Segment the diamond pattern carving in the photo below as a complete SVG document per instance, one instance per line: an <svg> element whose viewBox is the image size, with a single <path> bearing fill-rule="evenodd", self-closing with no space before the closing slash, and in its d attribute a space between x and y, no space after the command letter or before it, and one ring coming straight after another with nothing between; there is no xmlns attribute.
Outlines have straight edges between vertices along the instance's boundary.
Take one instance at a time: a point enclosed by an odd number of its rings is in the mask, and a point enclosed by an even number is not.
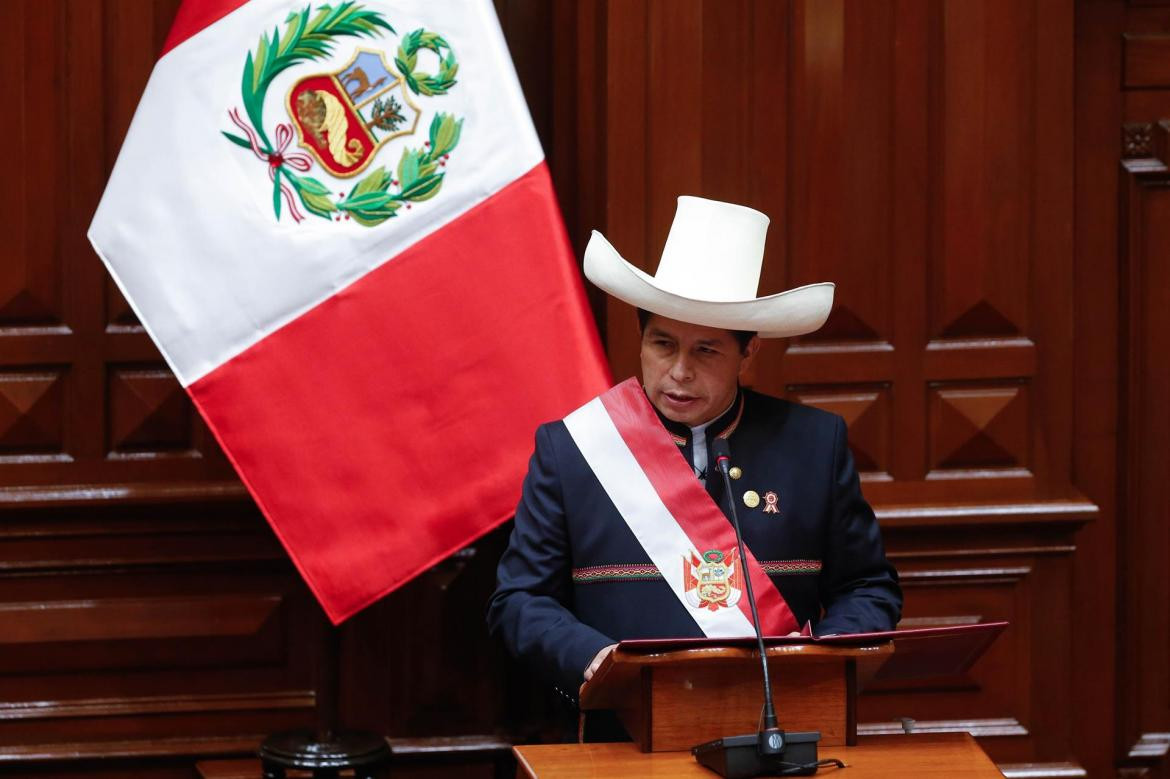
<svg viewBox="0 0 1170 779"><path fill-rule="evenodd" d="M54 303L50 302L52 291L47 289L37 291L23 285L24 279L13 277L10 272L4 274L5 278L0 281L0 323L7 325L22 325L54 323L60 321L59 311Z"/></svg>
<svg viewBox="0 0 1170 779"><path fill-rule="evenodd" d="M889 462L889 442L890 402L888 385L869 385L861 387L815 386L789 387L790 397L801 404L813 406L842 416L847 424L850 444L858 472L887 472Z"/></svg>
<svg viewBox="0 0 1170 779"><path fill-rule="evenodd" d="M801 340L816 341L870 341L881 340L881 335L855 312L843 305L835 305L824 326L813 333L802 337Z"/></svg>
<svg viewBox="0 0 1170 779"><path fill-rule="evenodd" d="M0 371L0 451L7 455L59 452L63 450L64 386L64 374L60 372L38 371Z"/></svg>
<svg viewBox="0 0 1170 779"><path fill-rule="evenodd" d="M951 321L942 331L942 337L957 338L975 336L1010 336L1019 334L1022 330L999 310L985 300L977 302Z"/></svg>
<svg viewBox="0 0 1170 779"><path fill-rule="evenodd" d="M165 369L115 368L110 375L109 402L110 450L114 453L187 450L192 448L192 411L188 397L172 374Z"/></svg>
<svg viewBox="0 0 1170 779"><path fill-rule="evenodd" d="M932 385L930 420L930 462L933 469L1015 468L1028 466L1027 446L1028 436L1028 398L1026 385L1018 383L1006 386Z"/></svg>

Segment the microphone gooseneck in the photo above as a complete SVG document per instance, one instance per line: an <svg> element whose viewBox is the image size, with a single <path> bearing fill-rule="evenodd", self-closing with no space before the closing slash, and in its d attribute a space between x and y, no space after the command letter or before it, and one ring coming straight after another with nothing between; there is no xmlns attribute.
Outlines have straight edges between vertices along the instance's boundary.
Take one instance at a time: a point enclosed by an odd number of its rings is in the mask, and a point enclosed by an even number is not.
<svg viewBox="0 0 1170 779"><path fill-rule="evenodd" d="M764 714L761 728L753 734L720 738L697 745L691 749L696 761L727 779L745 779L762 776L805 776L815 774L819 766L831 763L844 768L844 763L834 760L818 761L817 744L820 732L785 732L778 727L774 705L765 646L751 580L730 477L730 447L726 439L716 438L711 445L717 468L722 472L741 565L763 671L764 697Z"/></svg>
<svg viewBox="0 0 1170 779"><path fill-rule="evenodd" d="M757 605L747 564L747 558L737 514L730 476L730 446L725 438L716 438L711 444L718 468L723 475L726 493L739 554L739 559L755 630L763 673L764 699L764 713L758 748L761 754L770 755L784 753L784 736L782 731L778 728L774 705L765 645L763 639Z"/></svg>

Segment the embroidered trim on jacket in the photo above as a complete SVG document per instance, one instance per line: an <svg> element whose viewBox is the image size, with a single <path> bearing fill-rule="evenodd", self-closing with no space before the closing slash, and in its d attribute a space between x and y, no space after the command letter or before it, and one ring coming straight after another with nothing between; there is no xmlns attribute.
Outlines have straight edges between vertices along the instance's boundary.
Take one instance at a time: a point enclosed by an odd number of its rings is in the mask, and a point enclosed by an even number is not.
<svg viewBox="0 0 1170 779"><path fill-rule="evenodd" d="M726 428L715 437L722 439L727 439L737 428L741 420L744 408L744 397L741 391L739 399L739 407L736 415L727 428Z"/></svg>
<svg viewBox="0 0 1170 779"><path fill-rule="evenodd" d="M822 568L822 562L818 560L784 560L782 561L761 561L761 566L766 573L770 575L801 574L812 574L819 573Z"/></svg>
<svg viewBox="0 0 1170 779"><path fill-rule="evenodd" d="M646 581L661 580L662 576L657 567L651 564L613 564L572 569L572 578L575 583L590 583L628 581ZM768 575L787 575L818 574L823 567L820 560L779 560L777 561L760 561L761 566Z"/></svg>
<svg viewBox="0 0 1170 779"><path fill-rule="evenodd" d="M616 564L587 567L574 569L572 573L573 581L577 583L586 583L637 580L656 580L662 578L660 571L655 565Z"/></svg>

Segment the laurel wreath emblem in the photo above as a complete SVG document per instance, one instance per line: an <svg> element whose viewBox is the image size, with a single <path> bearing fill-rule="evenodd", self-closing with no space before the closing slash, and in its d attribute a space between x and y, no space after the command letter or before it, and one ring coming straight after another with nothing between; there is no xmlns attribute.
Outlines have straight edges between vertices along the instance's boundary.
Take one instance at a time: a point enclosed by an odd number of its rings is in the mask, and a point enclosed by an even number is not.
<svg viewBox="0 0 1170 779"><path fill-rule="evenodd" d="M445 94L455 82L458 66L448 44L440 35L422 30L417 30L404 36L400 44L395 61L407 84L415 94L421 94L429 96ZM418 57L417 51L421 48L432 50L440 60L439 70L437 74L431 75L416 70ZM444 48L447 52L447 57L442 56Z"/></svg>
<svg viewBox="0 0 1170 779"><path fill-rule="evenodd" d="M346 37L377 37L382 29L397 34L381 13L363 8L356 0L345 0L337 5L321 4L313 14L312 3L286 17L284 30L261 34L256 50L248 52L242 75L242 100L250 127L234 110L228 114L246 137L223 131L224 137L268 163L268 171L273 184L273 208L278 221L284 204L296 222L302 219L292 194L309 213L327 219L339 219L343 213L364 226L375 226L396 215L401 206L428 200L439 193L446 172L439 170L459 141L463 120L446 113L437 113L430 124L429 139L423 148L404 149L394 176L384 167L375 168L336 201L330 188L315 178L303 174L312 166L306 155L286 152L292 133L288 125L277 125L273 144L263 124L263 104L273 79L292 66L330 56L336 39ZM421 29L403 35L395 61L409 90L420 96L443 95L454 85L458 66L451 48L440 35ZM432 74L416 71L419 49L430 49L440 58L439 72Z"/></svg>

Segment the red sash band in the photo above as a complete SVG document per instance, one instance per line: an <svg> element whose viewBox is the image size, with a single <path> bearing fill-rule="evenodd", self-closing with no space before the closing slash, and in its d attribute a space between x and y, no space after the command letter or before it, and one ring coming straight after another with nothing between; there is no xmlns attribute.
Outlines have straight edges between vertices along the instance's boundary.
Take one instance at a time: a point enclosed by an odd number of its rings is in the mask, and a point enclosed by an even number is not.
<svg viewBox="0 0 1170 779"><path fill-rule="evenodd" d="M610 389L599 398L623 440L669 512L700 554L709 549L729 550L737 547L732 525L700 483L661 423L637 380L632 378ZM764 635L783 635L798 629L797 621L781 594L745 544L747 572L751 579ZM747 598L743 596L736 605L751 623L751 610Z"/></svg>

